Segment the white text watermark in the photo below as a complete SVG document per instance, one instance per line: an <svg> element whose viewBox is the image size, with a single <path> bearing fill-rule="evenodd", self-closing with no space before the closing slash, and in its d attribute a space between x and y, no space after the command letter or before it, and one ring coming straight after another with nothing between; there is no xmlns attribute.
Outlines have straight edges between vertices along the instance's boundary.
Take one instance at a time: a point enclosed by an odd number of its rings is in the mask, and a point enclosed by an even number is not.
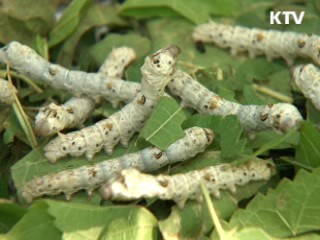
<svg viewBox="0 0 320 240"><path fill-rule="evenodd" d="M304 17L305 12L303 11L298 14L296 12L292 11L276 11L278 12L271 11L270 14L270 24L288 24L292 23L292 21L296 24L301 24ZM281 16L281 20L280 18Z"/></svg>

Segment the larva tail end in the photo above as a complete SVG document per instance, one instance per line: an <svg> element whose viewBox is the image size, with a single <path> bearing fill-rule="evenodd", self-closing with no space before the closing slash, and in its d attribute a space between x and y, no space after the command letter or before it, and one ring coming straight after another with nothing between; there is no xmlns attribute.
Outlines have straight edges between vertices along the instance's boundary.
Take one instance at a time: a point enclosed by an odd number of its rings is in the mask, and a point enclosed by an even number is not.
<svg viewBox="0 0 320 240"><path fill-rule="evenodd" d="M30 192L28 188L26 188L22 190L21 195L24 200L29 204L33 202L34 198L32 194Z"/></svg>
<svg viewBox="0 0 320 240"><path fill-rule="evenodd" d="M109 189L108 184L103 185L99 190L99 193L102 199L105 200L111 199L112 196L110 188Z"/></svg>

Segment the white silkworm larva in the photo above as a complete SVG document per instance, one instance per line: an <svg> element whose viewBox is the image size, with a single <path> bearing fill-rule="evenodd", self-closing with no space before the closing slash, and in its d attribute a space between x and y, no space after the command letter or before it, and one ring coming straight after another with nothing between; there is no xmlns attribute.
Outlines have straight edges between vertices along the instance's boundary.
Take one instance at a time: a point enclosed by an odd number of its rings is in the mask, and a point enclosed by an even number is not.
<svg viewBox="0 0 320 240"><path fill-rule="evenodd" d="M64 129L69 128L80 127L84 122L91 114L95 107L95 103L93 99L85 96L79 97L73 97L66 102L65 104L59 105L52 103L49 105L41 108L35 119L35 132L37 136L50 136ZM100 67L99 72L103 73L112 78L119 78L123 76L125 68L133 61L135 60L136 56L134 51L132 48L124 47L120 47L118 48L114 48L108 56L102 66Z"/></svg>
<svg viewBox="0 0 320 240"><path fill-rule="evenodd" d="M295 82L302 92L306 98L310 99L311 101L318 110L320 110L320 71L318 68L311 64L306 64L308 65L302 65L295 67L293 73Z"/></svg>
<svg viewBox="0 0 320 240"><path fill-rule="evenodd" d="M200 113L211 115L219 115L223 116L230 115L237 115L243 128L248 131L257 131L273 129L279 132L286 132L291 129L299 126L302 119L302 117L297 108L291 104L284 103L280 103L268 105L242 105L234 102L228 101L224 99L215 93L210 91L187 74L177 69L174 76L168 86L171 93L178 96L182 99L182 105L196 109Z"/></svg>
<svg viewBox="0 0 320 240"><path fill-rule="evenodd" d="M50 136L62 130L67 128L80 127L84 122L90 115L94 109L95 103L93 99L89 97L73 97L63 104L59 105L52 103L47 106L41 108L36 116L35 123L35 134L38 136Z"/></svg>
<svg viewBox="0 0 320 240"><path fill-rule="evenodd" d="M209 192L219 199L221 190L228 190L232 193L236 193L236 186L242 186L252 181L269 180L271 176L275 174L275 166L273 162L265 160L253 160L244 165L236 166L232 166L228 164L207 167L201 170L197 170L182 174L178 174L170 176L166 175L161 175L155 176L148 174L141 173L137 170L132 168L123 170L116 174L105 184L100 188L100 194L103 199L107 199L121 201L128 201L143 198L151 198L156 197L165 200L174 200L180 208L184 208L185 202L189 199L202 201L201 185L201 180L203 180Z"/></svg>
<svg viewBox="0 0 320 240"><path fill-rule="evenodd" d="M286 61L288 65L292 65L295 58L298 57L308 57L318 64L320 64L320 37L316 35L309 36L308 34L291 32L284 32L273 30L265 30L253 28L249 28L240 26L234 26L222 24L211 21L208 23L202 24L196 27L192 35L194 41L197 42L213 43L222 48L230 48L233 55L237 54L239 52L248 51L251 58L255 57L257 55L265 54L268 60L272 60L273 58L282 57Z"/></svg>
<svg viewBox="0 0 320 240"><path fill-rule="evenodd" d="M64 89L79 97L85 95L94 98L101 97L109 101L115 106L121 101L129 102L133 99L135 95L140 89L140 84L135 82L128 82L124 80L109 77L104 73L88 73L80 71L72 71L55 64L53 64L47 61L30 48L17 42L12 42L0 49L0 63L7 63L12 68L24 75L28 76L32 79L40 80L45 82L53 87L60 89Z"/></svg>
<svg viewBox="0 0 320 240"><path fill-rule="evenodd" d="M14 86L9 83L9 82L5 80L0 78L0 102L4 103L8 105L12 104L15 100L14 95L17 91Z"/></svg>
<svg viewBox="0 0 320 240"><path fill-rule="evenodd" d="M70 199L72 194L84 188L90 196L93 190L108 180L114 173L126 168L136 168L142 171L151 171L162 167L166 165L186 160L204 151L207 146L210 145L214 138L213 130L197 127L193 127L185 130L185 136L169 146L164 152L155 147L148 147L138 152L125 155L120 157L105 161L92 165L84 166L74 169L51 174L36 178L24 185L22 192L22 196L29 202L38 197L44 195L54 195L64 193L67 199Z"/></svg>
<svg viewBox="0 0 320 240"><path fill-rule="evenodd" d="M134 99L119 111L113 114L108 118L101 121L91 126L64 135L60 135L47 144L44 148L45 156L53 163L59 159L67 155L78 156L85 154L88 160L91 160L95 154L103 148L108 154L112 154L113 147L119 142L125 147L127 146L129 141L135 132L139 132L154 107L158 102L160 98L164 93L164 88L170 80L175 69L176 59L180 52L180 49L174 45L158 51L150 56L146 57L144 64L141 68L142 76L141 92L137 93Z"/></svg>

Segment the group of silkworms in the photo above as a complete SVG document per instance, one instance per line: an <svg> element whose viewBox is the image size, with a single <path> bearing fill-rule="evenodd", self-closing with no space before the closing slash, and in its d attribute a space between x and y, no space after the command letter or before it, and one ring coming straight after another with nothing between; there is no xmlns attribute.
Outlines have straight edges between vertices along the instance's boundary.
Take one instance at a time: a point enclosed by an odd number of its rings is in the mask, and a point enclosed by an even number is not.
<svg viewBox="0 0 320 240"><path fill-rule="evenodd" d="M59 65L48 62L29 47L16 42L11 42L0 49L0 63L7 64L19 73L33 79L40 80L54 88L68 91L74 96L62 105L52 103L41 108L35 119L35 133L39 136L46 137L57 135L43 149L45 157L53 164L67 156L76 157L84 155L90 161L94 159L95 154L103 150L111 156L114 148L120 142L122 146L127 147L134 134L140 132L149 116L163 96L171 96L165 92L166 86L171 95L181 99L181 106L192 108L201 114L226 116L236 115L245 131L254 132L267 130L285 133L294 128L298 128L303 119L297 108L290 103L279 103L270 105L244 105L227 100L203 86L195 79L177 67L178 56L182 49L175 45L165 47L146 57L141 69L142 78L140 83L123 80L125 70L136 58L135 50L125 46L116 48L111 51L97 73L91 73L69 70ZM68 200L76 191L85 190L90 195L99 187L102 199L125 201L154 197L173 200L181 209L188 199L201 201L202 197L200 185L202 180L212 196L219 197L223 189L233 193L237 191L236 187L244 185L252 181L268 181L276 172L275 164L269 160L254 159L244 164L236 166L229 164L214 166L181 174L156 176L144 173L171 164L187 160L202 152L214 141L215 135L211 129L194 126L185 130L185 136L172 144L164 151L154 147L148 147L137 152L104 161L35 178L25 184L19 191L22 197L29 203L44 195L56 195L64 193ZM214 44L220 48L231 48L231 54L236 55L240 52L248 52L251 58L260 55L266 55L267 59L282 57L291 68L296 57L311 58L315 63L320 64L320 36L299 33L257 29L227 25L211 21L195 27L192 36L195 43ZM304 95L320 110L320 70L312 64L293 66L293 79ZM120 110L91 126L83 127L83 123L88 119L100 101L109 101L115 109L121 103L125 104ZM6 104L11 104L15 101L14 94L18 94L13 85L2 79L0 83L0 100ZM78 130L63 134L59 132L69 128Z"/></svg>

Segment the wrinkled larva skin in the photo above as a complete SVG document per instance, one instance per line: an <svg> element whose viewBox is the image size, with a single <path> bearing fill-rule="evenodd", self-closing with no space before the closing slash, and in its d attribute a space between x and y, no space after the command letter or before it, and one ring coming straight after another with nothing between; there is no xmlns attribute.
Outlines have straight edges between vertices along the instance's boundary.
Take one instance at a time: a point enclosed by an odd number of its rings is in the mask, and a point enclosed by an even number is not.
<svg viewBox="0 0 320 240"><path fill-rule="evenodd" d="M37 136L50 136L67 128L82 127L82 125L91 114L95 107L95 102L92 98L84 96L79 97L73 97L66 102L65 104L59 105L52 103L49 105L41 108L35 119L35 132ZM114 48L100 68L98 72L106 74L108 77L117 79L123 77L125 68L136 58L135 52L132 48L124 47L120 47L118 48ZM115 108L119 104L119 100L117 98L113 103Z"/></svg>
<svg viewBox="0 0 320 240"><path fill-rule="evenodd" d="M320 110L320 71L318 68L311 64L306 64L308 65L301 65L294 68L294 72L293 73L295 82L299 88L306 98L310 99L311 101L318 110Z"/></svg>
<svg viewBox="0 0 320 240"><path fill-rule="evenodd" d="M5 80L0 78L0 102L8 105L12 104L15 100L15 99L14 95L17 91L14 86L9 83L9 82Z"/></svg>
<svg viewBox="0 0 320 240"><path fill-rule="evenodd" d="M123 47L114 48L108 56L106 60L104 61L99 69L99 73L104 73L109 77L118 79L123 77L125 68L133 62L136 58L137 57L135 51L131 48L123 46Z"/></svg>
<svg viewBox="0 0 320 240"><path fill-rule="evenodd" d="M253 160L244 165L236 166L232 166L228 164L208 167L201 170L196 170L182 174L178 174L170 176L166 175L161 175L155 176L142 173L135 169L126 169L115 175L104 185L100 188L100 194L103 199L107 199L121 201L128 201L143 198L151 198L156 197L160 199L175 201L180 208L183 208L188 199L202 201L201 184L201 180L203 180L210 193L219 199L221 190L228 190L232 193L236 193L236 186L242 186L252 181L269 180L275 173L275 166L273 162L265 160Z"/></svg>
<svg viewBox="0 0 320 240"><path fill-rule="evenodd" d="M172 46L160 50L154 54L146 58L145 62L141 69L143 76L141 86L141 92L137 93L134 99L120 110L112 115L107 119L101 121L91 126L69 133L65 135L59 136L50 142L44 147L45 155L52 163L63 157L68 155L73 156L80 156L84 154L88 160L91 160L95 154L103 148L108 154L112 154L112 150L120 141L123 146L127 147L129 141L134 134L140 131L149 115L158 102L160 98L164 93L164 88L171 78L175 68L176 58L180 51L177 46Z"/></svg>
<svg viewBox="0 0 320 240"><path fill-rule="evenodd" d="M241 124L245 130L250 131L274 130L280 132L286 132L293 128L299 127L301 121L303 120L301 115L296 107L290 104L285 103L281 103L270 105L243 105L233 102L224 99L215 93L210 91L187 74L177 69L168 87L172 94L178 96L182 99L182 106L186 106L195 109L200 113L211 115L222 115L220 116L234 115L238 116Z"/></svg>
<svg viewBox="0 0 320 240"><path fill-rule="evenodd" d="M288 65L292 65L296 57L304 57L313 59L313 61L320 65L320 37L316 35L307 36L307 34L291 32L284 32L273 30L266 30L221 24L210 21L209 23L201 24L195 28L192 37L195 42L213 43L222 48L230 48L233 55L236 55L237 53L247 51L252 59L253 58L258 55L265 55L270 62L274 58L282 57L286 61Z"/></svg>
<svg viewBox="0 0 320 240"><path fill-rule="evenodd" d="M50 136L64 129L69 128L80 127L84 122L91 114L94 109L95 105L94 100L88 97L73 97L62 105L57 105L54 103L52 103L47 106L41 108L36 116L35 123L35 134L38 136Z"/></svg>
<svg viewBox="0 0 320 240"><path fill-rule="evenodd" d="M113 76L109 77L104 73L88 73L80 71L72 71L55 64L50 63L39 55L32 49L27 46L14 41L0 49L0 63L7 63L12 68L24 75L29 77L32 79L40 80L58 89L63 89L68 91L76 96L80 97L84 95L96 99L97 97L101 97L111 102L113 106L117 106L122 101L127 103L131 101L140 89L140 83L128 82L124 80L117 79ZM130 60L126 59L126 61L132 61Z"/></svg>
<svg viewBox="0 0 320 240"><path fill-rule="evenodd" d="M84 166L74 169L60 172L36 178L26 184L22 190L22 195L28 202L32 202L33 199L43 195L54 195L64 193L69 200L72 194L84 188L89 194L100 185L104 183L115 173L126 168L136 168L142 171L151 171L162 167L166 165L186 160L205 150L208 145L210 145L214 138L213 130L197 127L193 127L185 130L185 136L169 146L165 152L155 147L150 147L135 153L128 154L114 159L104 161L94 165Z"/></svg>

